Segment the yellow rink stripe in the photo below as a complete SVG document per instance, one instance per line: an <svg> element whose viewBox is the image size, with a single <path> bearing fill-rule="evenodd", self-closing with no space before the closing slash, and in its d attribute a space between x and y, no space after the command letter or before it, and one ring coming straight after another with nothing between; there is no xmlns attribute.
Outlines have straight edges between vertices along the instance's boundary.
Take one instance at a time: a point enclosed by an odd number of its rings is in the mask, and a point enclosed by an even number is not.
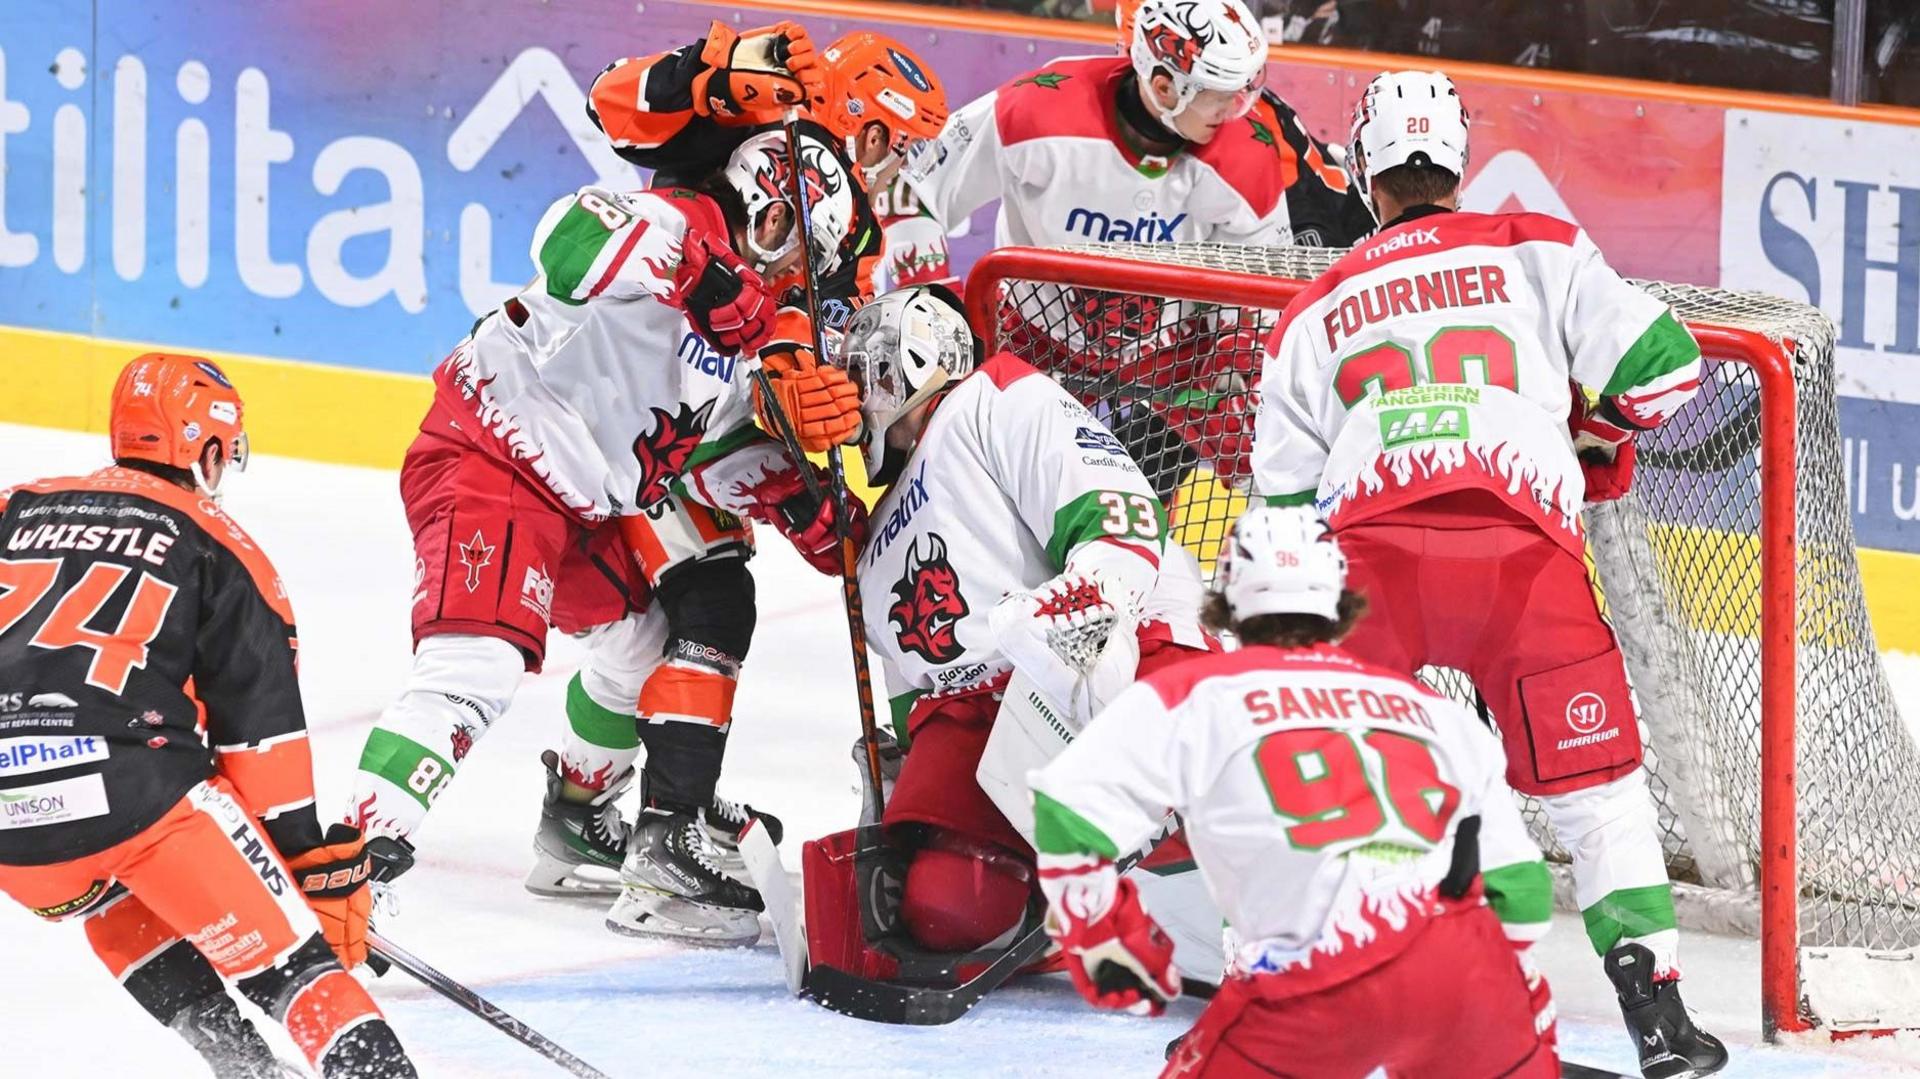
<svg viewBox="0 0 1920 1079"><path fill-rule="evenodd" d="M431 399L431 383L424 377L194 349L186 350L220 362L244 397L248 435L256 452L327 462L396 469ZM124 363L137 354L168 347L16 327L0 327L0 422L104 433L111 385ZM1882 647L1920 653L1920 605L1910 600L1920 587L1920 555L1861 549L1858 559L1878 644ZM1202 469L1188 478L1177 495L1172 537L1198 555L1209 569L1230 522L1244 509L1245 497L1225 490ZM1686 601L1695 622L1725 622L1727 613L1748 607L1754 583L1734 574L1720 574ZM857 453L846 455L851 488L871 504L874 493L866 486ZM1658 544L1667 556L1686 545L1676 539ZM1730 550L1710 563L1734 566ZM1725 536L1707 546L1738 542Z"/></svg>
<svg viewBox="0 0 1920 1079"><path fill-rule="evenodd" d="M431 383L424 377L193 349L175 349L219 362L243 397L249 442L255 452L362 466L397 468L431 399ZM127 360L143 352L170 350L166 347L0 325L0 421L105 433L111 388Z"/></svg>

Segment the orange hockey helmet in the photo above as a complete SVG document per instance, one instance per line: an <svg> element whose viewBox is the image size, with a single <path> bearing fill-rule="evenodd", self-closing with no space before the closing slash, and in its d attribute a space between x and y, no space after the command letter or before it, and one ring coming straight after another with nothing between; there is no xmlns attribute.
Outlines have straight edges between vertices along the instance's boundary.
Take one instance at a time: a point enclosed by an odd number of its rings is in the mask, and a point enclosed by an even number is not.
<svg viewBox="0 0 1920 1079"><path fill-rule="evenodd" d="M1114 11L1117 34L1118 52L1124 55L1129 53L1132 46L1134 21L1143 0L1117 0Z"/></svg>
<svg viewBox="0 0 1920 1079"><path fill-rule="evenodd" d="M209 487L199 469L203 451L209 443L219 443L230 467L244 470L248 456L247 437L242 427L242 401L223 371L211 361L188 355L149 353L136 358L124 368L114 388L110 409L109 429L115 460L142 460L192 471L203 488Z"/></svg>
<svg viewBox="0 0 1920 1079"><path fill-rule="evenodd" d="M890 152L903 156L915 142L936 137L945 125L949 112L944 90L930 69L902 44L884 35L868 31L855 31L833 42L825 51L825 92L810 103L813 117L844 139L849 156L857 161L857 137L868 122L879 122L888 129Z"/></svg>

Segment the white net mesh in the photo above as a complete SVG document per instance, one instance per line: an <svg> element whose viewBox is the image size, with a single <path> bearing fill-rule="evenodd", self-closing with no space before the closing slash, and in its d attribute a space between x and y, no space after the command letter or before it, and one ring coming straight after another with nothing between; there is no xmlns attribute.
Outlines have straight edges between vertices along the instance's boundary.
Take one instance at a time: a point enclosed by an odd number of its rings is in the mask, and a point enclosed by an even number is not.
<svg viewBox="0 0 1920 1079"><path fill-rule="evenodd" d="M1702 392L1670 424L1641 438L1635 486L1629 497L1588 510L1594 569L1637 688L1671 875L1739 908L1755 889L1760 857L1760 388L1751 367L1711 356ZM1920 947L1920 757L1898 714L1880 662L1863 599L1846 496L1833 381L1833 327L1817 309L1772 297L1648 281L1640 286L1669 302L1683 321L1749 330L1793 344L1797 399L1797 768L1801 944L1883 949ZM1112 290L1011 278L1001 287L997 344L1052 374L1108 422L1170 505L1176 536L1207 564L1244 501L1230 486L1246 472L1260 345L1278 318L1278 308L1159 298L1122 277ZM1341 250L1198 244L1102 244L1058 249L1108 260L1232 271L1305 283L1330 266ZM1468 703L1472 689L1453 671L1434 671L1432 680ZM1536 806L1528 809L1537 837L1552 857L1564 860ZM1188 295L1212 295L1203 276Z"/></svg>

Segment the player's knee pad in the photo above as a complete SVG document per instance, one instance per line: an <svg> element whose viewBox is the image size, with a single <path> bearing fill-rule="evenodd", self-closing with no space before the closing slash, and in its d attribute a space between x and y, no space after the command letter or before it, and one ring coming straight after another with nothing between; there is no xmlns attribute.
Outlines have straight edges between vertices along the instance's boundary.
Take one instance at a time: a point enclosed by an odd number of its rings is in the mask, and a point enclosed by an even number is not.
<svg viewBox="0 0 1920 1079"><path fill-rule="evenodd" d="M678 567L661 580L654 599L666 617L670 639L667 658L674 658L674 642L691 642L731 658L735 666L747 657L756 621L754 581L743 560L736 558L705 559Z"/></svg>
<svg viewBox="0 0 1920 1079"><path fill-rule="evenodd" d="M934 952L964 952L987 946L1018 927L1031 893L1029 869L1018 857L990 844L980 843L942 831L934 831L927 846L916 852L907 869L900 910L902 923L917 944Z"/></svg>
<svg viewBox="0 0 1920 1079"><path fill-rule="evenodd" d="M664 662L668 638L668 620L665 612L657 602L645 611L629 613L623 620L593 629L587 637L587 656L580 669L578 684L588 700L604 710L632 715L646 679Z"/></svg>
<svg viewBox="0 0 1920 1079"><path fill-rule="evenodd" d="M353 794L345 819L370 837L407 836L417 826L474 744L509 706L524 670L517 648L500 639L475 635L438 635L419 643L405 691L383 714L363 747Z"/></svg>
<svg viewBox="0 0 1920 1079"><path fill-rule="evenodd" d="M387 1071L352 1072L341 1066L344 1056L362 1057L367 1043L390 1043L390 1058L405 1062L405 1057L365 988L342 968L322 936L314 934L271 968L238 981L242 993L282 1025L312 1065L324 1076L368 1074L387 1075ZM375 1024L370 1037L360 1035L362 1029Z"/></svg>

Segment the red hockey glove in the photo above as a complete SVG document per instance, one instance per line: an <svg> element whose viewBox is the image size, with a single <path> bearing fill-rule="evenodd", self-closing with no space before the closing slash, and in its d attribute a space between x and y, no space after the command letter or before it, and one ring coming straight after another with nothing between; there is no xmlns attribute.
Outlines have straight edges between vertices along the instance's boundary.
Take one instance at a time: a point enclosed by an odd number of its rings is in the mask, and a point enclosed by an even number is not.
<svg viewBox="0 0 1920 1079"><path fill-rule="evenodd" d="M1636 429L1611 421L1597 409L1590 411L1585 407L1583 393L1576 384L1574 388L1574 404L1569 420L1569 431L1585 477L1586 502L1595 503L1616 499L1627 493L1631 486L1636 456L1634 438Z"/></svg>
<svg viewBox="0 0 1920 1079"><path fill-rule="evenodd" d="M718 237L690 231L683 242L682 260L669 303L683 310L705 340L717 351L729 355L760 349L771 337L775 323L776 307L764 280Z"/></svg>
<svg viewBox="0 0 1920 1079"><path fill-rule="evenodd" d="M825 93L824 69L806 30L794 22L787 21L737 34L719 22L712 23L700 59L709 69L696 76L692 86L693 111L700 116L751 123L775 122L782 119L785 110Z"/></svg>
<svg viewBox="0 0 1920 1079"><path fill-rule="evenodd" d="M1063 868L1058 858L1041 856L1042 883L1050 900L1045 932L1066 952L1068 972L1080 994L1096 1007L1156 1016L1181 993L1181 977L1173 962L1173 943L1141 905L1134 881L1122 877L1110 889L1110 902L1100 903L1109 891L1098 881L1068 881L1062 877L1084 877L1090 872L1112 874L1110 862L1079 869Z"/></svg>
<svg viewBox="0 0 1920 1079"><path fill-rule="evenodd" d="M373 896L367 886L373 868L359 829L338 822L329 828L325 844L288 859L288 864L319 921L327 941L343 965L350 969L367 960L367 934Z"/></svg>
<svg viewBox="0 0 1920 1079"><path fill-rule="evenodd" d="M842 571L842 558L835 524L837 513L824 470L814 468L822 495L817 498L808 490L797 470L771 474L755 494L760 501L750 513L753 518L769 524L786 537L809 564L824 574L837 577ZM849 533L856 550L864 547L868 530L867 507L857 496L848 495ZM800 467L815 468L811 464L802 463Z"/></svg>

